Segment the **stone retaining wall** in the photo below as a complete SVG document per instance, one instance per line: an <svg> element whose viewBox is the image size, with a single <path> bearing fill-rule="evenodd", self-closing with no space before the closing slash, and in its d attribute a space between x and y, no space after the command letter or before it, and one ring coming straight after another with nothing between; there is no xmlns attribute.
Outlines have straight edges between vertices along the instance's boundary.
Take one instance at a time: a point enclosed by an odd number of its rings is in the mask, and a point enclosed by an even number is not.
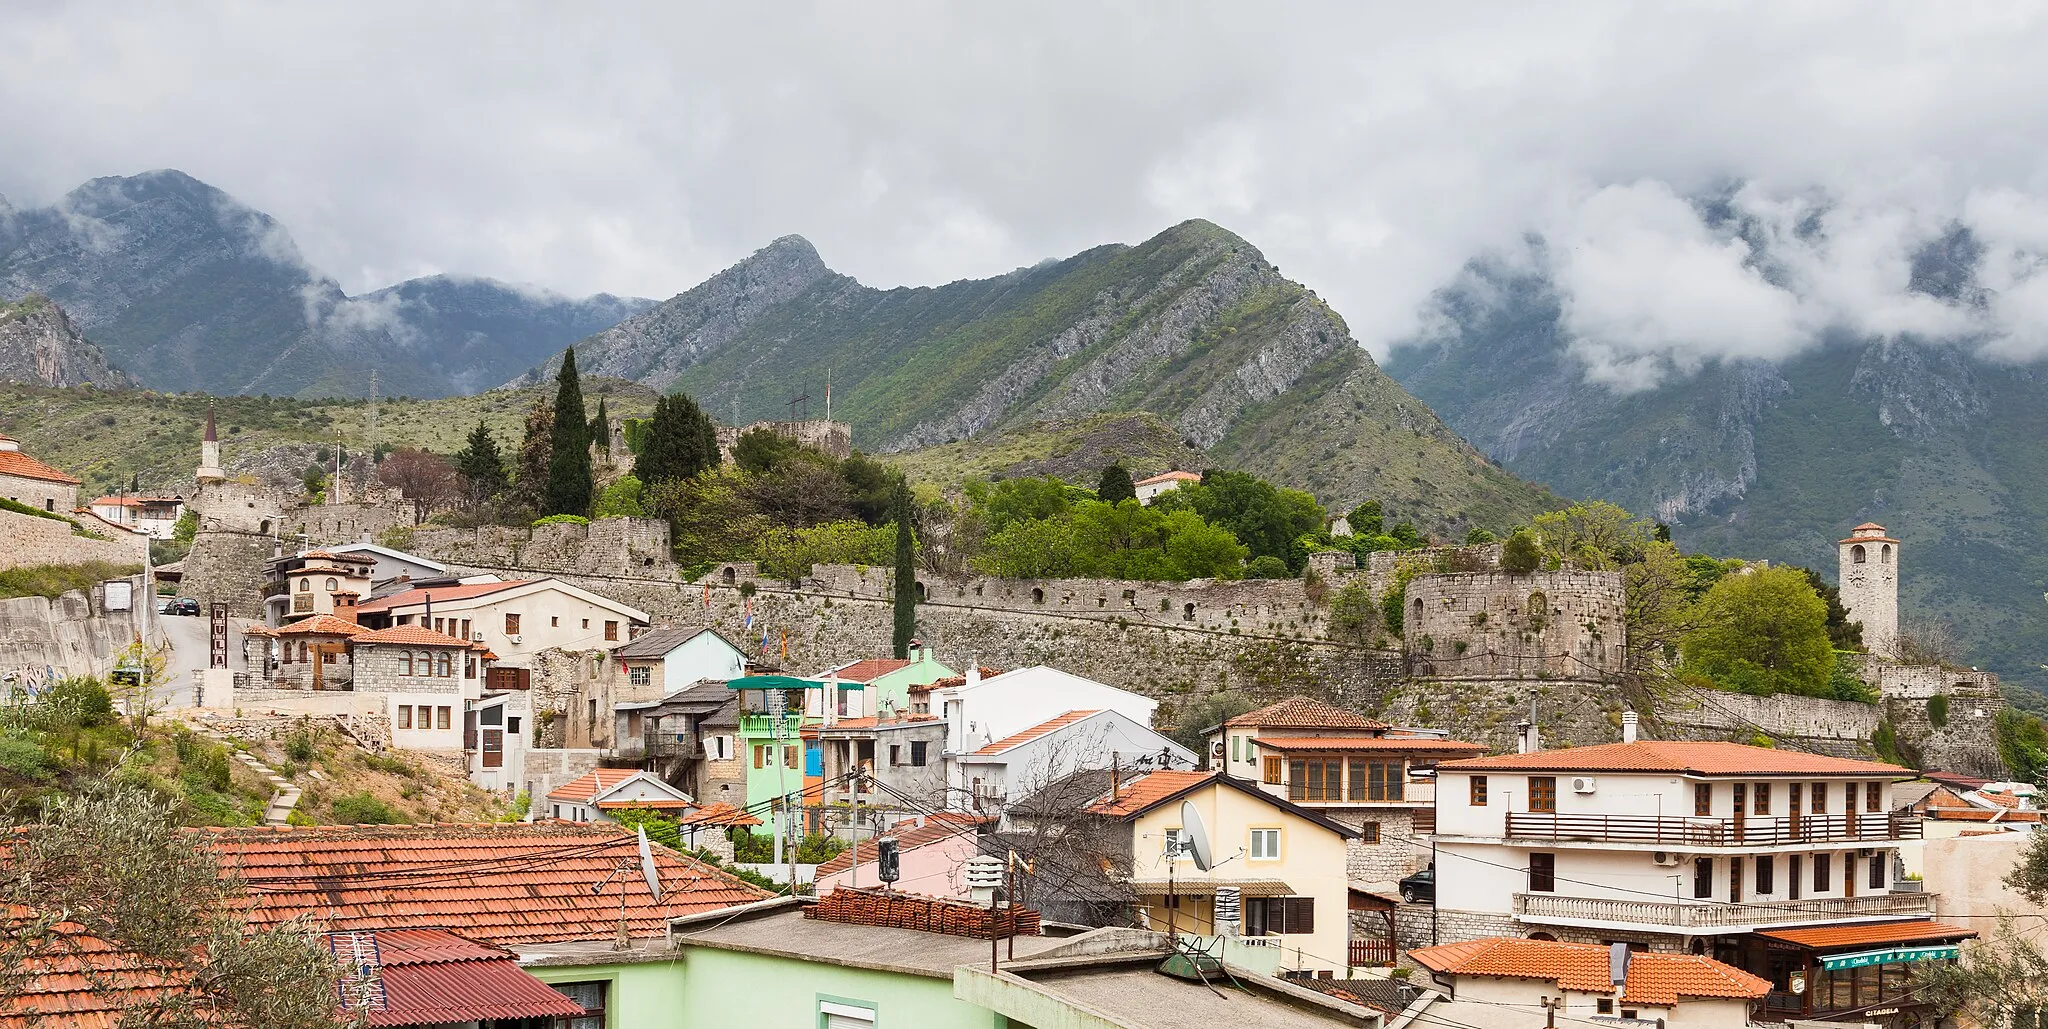
<svg viewBox="0 0 2048 1029"><path fill-rule="evenodd" d="M130 611L107 611L104 583L87 590L67 592L56 598L29 597L0 600L0 676L14 675L23 686L38 690L53 679L71 676L103 676L115 666L117 653L137 638L157 639L153 601L146 576L129 577Z"/></svg>
<svg viewBox="0 0 2048 1029"><path fill-rule="evenodd" d="M0 569L45 565L71 565L97 561L137 566L147 560L147 538L109 528L104 534L113 538L99 540L75 534L70 523L0 510Z"/></svg>

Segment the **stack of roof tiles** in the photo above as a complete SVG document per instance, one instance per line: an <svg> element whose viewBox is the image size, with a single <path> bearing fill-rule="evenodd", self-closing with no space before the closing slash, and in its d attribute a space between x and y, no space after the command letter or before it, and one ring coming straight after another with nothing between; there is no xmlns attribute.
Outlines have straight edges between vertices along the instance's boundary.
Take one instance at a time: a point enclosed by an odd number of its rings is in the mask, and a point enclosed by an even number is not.
<svg viewBox="0 0 2048 1029"><path fill-rule="evenodd" d="M805 918L870 926L897 928L978 939L1039 935L1040 915L1035 909L1013 906L992 909L971 904L911 894L841 887L804 909Z"/></svg>
<svg viewBox="0 0 2048 1029"><path fill-rule="evenodd" d="M638 874L612 877L623 861L637 866L637 836L614 824L548 822L531 824L293 827L207 830L224 870L241 878L247 886L252 923L268 926L307 914L336 931L383 930L433 925L498 945L612 939L619 929L619 889L624 891L626 932L638 938L663 935L668 919L766 899L771 895L708 865L659 846L653 848L664 896L655 902ZM610 877L601 903L591 888Z"/></svg>

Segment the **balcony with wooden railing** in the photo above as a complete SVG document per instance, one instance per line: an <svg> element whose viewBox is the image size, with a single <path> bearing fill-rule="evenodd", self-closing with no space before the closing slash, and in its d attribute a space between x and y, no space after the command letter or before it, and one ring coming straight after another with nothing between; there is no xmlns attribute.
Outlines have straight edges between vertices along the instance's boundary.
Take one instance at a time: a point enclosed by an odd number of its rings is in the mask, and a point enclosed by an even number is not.
<svg viewBox="0 0 2048 1029"><path fill-rule="evenodd" d="M1933 917L1935 896L1927 894L1873 894L1868 896L1743 903L1662 901L1578 897L1545 893L1519 893L1514 896L1514 914L1524 921L1620 928L1637 927L1686 932L1738 932L1780 926L1862 920Z"/></svg>
<svg viewBox="0 0 2048 1029"><path fill-rule="evenodd" d="M625 736L616 741L610 752L611 757L626 760L669 759L684 760L702 758L704 754L701 741L693 734L660 733L650 732L639 736Z"/></svg>
<svg viewBox="0 0 2048 1029"><path fill-rule="evenodd" d="M1507 836L1516 839L1618 843L1674 848L1795 846L1809 844L1861 843L1873 844L1922 838L1922 824L1918 819L1896 817L1886 813L1734 818L1512 812L1507 815Z"/></svg>

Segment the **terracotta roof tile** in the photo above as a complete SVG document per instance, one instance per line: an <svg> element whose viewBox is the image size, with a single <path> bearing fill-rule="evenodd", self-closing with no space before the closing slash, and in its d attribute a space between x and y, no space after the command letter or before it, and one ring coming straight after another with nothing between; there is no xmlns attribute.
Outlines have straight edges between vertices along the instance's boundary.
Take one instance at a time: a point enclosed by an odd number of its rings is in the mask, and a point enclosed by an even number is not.
<svg viewBox="0 0 2048 1029"><path fill-rule="evenodd" d="M0 474L78 486L83 481L16 450L0 450Z"/></svg>
<svg viewBox="0 0 2048 1029"><path fill-rule="evenodd" d="M1972 938L1978 935L1975 931L1961 926L1925 920L1898 922L1836 925L1808 928L1761 931L1760 935L1818 950L1837 948Z"/></svg>
<svg viewBox="0 0 2048 1029"><path fill-rule="evenodd" d="M472 646L470 642L420 626L407 624L393 626L356 636L355 642L359 643L434 646L468 648Z"/></svg>
<svg viewBox="0 0 2048 1029"><path fill-rule="evenodd" d="M1497 937L1410 951L1410 957L1432 971L1464 975L1535 979L1556 982L1560 989L1600 993L1611 991L1610 952L1606 946ZM1656 953L1634 953L1631 958L1622 1000L1641 1004L1674 1005L1684 998L1761 998L1770 991L1769 981L1703 956Z"/></svg>
<svg viewBox="0 0 2048 1029"><path fill-rule="evenodd" d="M2005 810L1995 811L1982 809L1941 806L1930 808L1925 814L1940 821L1968 821L2024 823L2036 823L2042 820L2042 811Z"/></svg>
<svg viewBox="0 0 2048 1029"><path fill-rule="evenodd" d="M1310 697L1295 696L1271 705L1228 719L1224 724L1229 727L1337 728L1390 729L1388 724Z"/></svg>
<svg viewBox="0 0 2048 1029"><path fill-rule="evenodd" d="M997 755L1100 713L1100 709L1068 711L1056 717L984 746L973 753L976 755Z"/></svg>
<svg viewBox="0 0 2048 1029"><path fill-rule="evenodd" d="M45 944L24 955L9 952L22 944L19 934L0 921L0 951L10 963L10 971L24 976L18 987L0 995L0 1027L7 1029L116 1029L128 1008L170 994L189 993L190 975L180 970L170 969L88 934L82 925L59 922ZM8 914L9 918L26 917L26 912Z"/></svg>
<svg viewBox="0 0 2048 1029"><path fill-rule="evenodd" d="M547 799L573 802L583 802L642 773L639 769L599 768L583 776L559 787L547 794Z"/></svg>
<svg viewBox="0 0 2048 1029"><path fill-rule="evenodd" d="M1262 748L1284 751L1332 750L1406 752L1438 754L1447 753L1477 753L1485 749L1481 744L1431 737L1284 737L1276 738L1261 736L1256 738L1257 745Z"/></svg>
<svg viewBox="0 0 2048 1029"><path fill-rule="evenodd" d="M1496 770L1640 772L1706 775L1756 775L1795 774L1903 777L1914 773L1895 765L1723 742L1656 741L1608 744L1487 757L1443 763L1441 771L1483 771Z"/></svg>
<svg viewBox="0 0 2048 1029"><path fill-rule="evenodd" d="M423 605L429 597L436 602L449 602L471 599L536 582L541 580L512 580L498 582L419 588L413 588L359 605L359 612L380 612L402 607Z"/></svg>
<svg viewBox="0 0 2048 1029"><path fill-rule="evenodd" d="M1175 470L1142 479L1132 485L1137 486L1149 485L1169 481L1200 481L1202 476L1198 474L1184 471Z"/></svg>
<svg viewBox="0 0 2048 1029"><path fill-rule="evenodd" d="M617 825L545 822L528 824L376 826L205 830L224 867L248 884L251 921L267 927L304 914L323 920L332 931L365 931L436 925L476 940L503 945L614 938L619 926L618 880L599 899L589 892L625 859L637 860L637 837ZM638 875L624 877L627 931L633 937L661 937L669 919L767 899L770 895L701 862L656 845L653 849L663 888L663 899L655 903Z"/></svg>
<svg viewBox="0 0 2048 1029"><path fill-rule="evenodd" d="M1088 810L1095 814L1120 817L1140 811L1165 798L1216 777L1213 773L1182 771L1159 771L1150 773L1123 786L1114 799L1104 798L1091 805Z"/></svg>
<svg viewBox="0 0 2048 1029"><path fill-rule="evenodd" d="M912 663L908 659L867 659L854 662L837 670L837 678L843 682L867 683L876 678L907 667Z"/></svg>
<svg viewBox="0 0 2048 1029"><path fill-rule="evenodd" d="M679 820L679 824L692 827L705 826L758 826L764 824L762 820L729 803L720 801L691 812Z"/></svg>
<svg viewBox="0 0 2048 1029"><path fill-rule="evenodd" d="M276 635L283 636L310 635L336 635L354 638L367 634L371 631L356 623L327 614L318 614L311 617L286 625L275 630Z"/></svg>
<svg viewBox="0 0 2048 1029"><path fill-rule="evenodd" d="M922 827L909 823L901 823L883 832L882 837L896 839L900 853L953 839L974 840L980 819L963 821L932 819ZM875 862L877 854L874 840L859 840L855 845L817 867L816 873L819 877L834 874L853 868L856 860L864 864Z"/></svg>

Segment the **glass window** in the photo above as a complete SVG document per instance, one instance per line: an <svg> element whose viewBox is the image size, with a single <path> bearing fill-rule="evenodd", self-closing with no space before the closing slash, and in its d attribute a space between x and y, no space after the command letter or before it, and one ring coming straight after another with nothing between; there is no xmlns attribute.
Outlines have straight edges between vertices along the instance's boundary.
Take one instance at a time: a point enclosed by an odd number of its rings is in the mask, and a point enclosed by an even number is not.
<svg viewBox="0 0 2048 1029"><path fill-rule="evenodd" d="M399 669L398 674L405 676L410 676L414 674L414 664L412 652L402 652L399 656Z"/></svg>
<svg viewBox="0 0 2048 1029"><path fill-rule="evenodd" d="M1476 807L1488 806L1488 777L1483 775L1475 775L1470 777L1470 805Z"/></svg>
<svg viewBox="0 0 2048 1029"><path fill-rule="evenodd" d="M1873 781L1865 784L1865 792L1866 800L1865 809L1869 812L1882 812L1882 791L1880 782Z"/></svg>
<svg viewBox="0 0 2048 1029"><path fill-rule="evenodd" d="M311 592L311 580L306 578L301 578L298 583L298 592Z"/></svg>
<svg viewBox="0 0 2048 1029"><path fill-rule="evenodd" d="M325 580L325 590L330 593L335 592L338 588L338 583L336 579L330 577Z"/></svg>
<svg viewBox="0 0 2048 1029"><path fill-rule="evenodd" d="M617 641L619 638L619 622L615 620L607 620L605 623L605 639L608 641Z"/></svg>
<svg viewBox="0 0 2048 1029"><path fill-rule="evenodd" d="M1756 783L1753 788L1752 796L1753 802L1753 813L1757 815L1771 815L1772 785L1769 783Z"/></svg>
<svg viewBox="0 0 2048 1029"><path fill-rule="evenodd" d="M1773 857L1767 856L1756 857L1755 889L1758 896L1765 896L1775 892L1775 861Z"/></svg>
<svg viewBox="0 0 2048 1029"><path fill-rule="evenodd" d="M1711 899L1713 891L1713 858L1694 858L1693 895L1695 899Z"/></svg>
<svg viewBox="0 0 2048 1029"><path fill-rule="evenodd" d="M1826 783L1816 783L1812 784L1811 797L1811 813L1816 814L1824 814L1827 809L1827 796Z"/></svg>
<svg viewBox="0 0 2048 1029"><path fill-rule="evenodd" d="M445 730L451 728L451 706L438 706L436 710L436 729Z"/></svg>
<svg viewBox="0 0 2048 1029"><path fill-rule="evenodd" d="M452 677L452 655L446 652L442 652L436 655L436 675L440 677Z"/></svg>
<svg viewBox="0 0 2048 1029"><path fill-rule="evenodd" d="M1555 813L1557 808L1556 778L1552 776L1531 776L1528 780L1529 793L1528 798L1529 811L1540 813Z"/></svg>
<svg viewBox="0 0 2048 1029"><path fill-rule="evenodd" d="M1555 866L1555 854L1545 853L1533 853L1529 856L1528 879L1528 891L1533 892L1555 892L1556 871Z"/></svg>
<svg viewBox="0 0 2048 1029"><path fill-rule="evenodd" d="M1397 761L1373 761L1368 763L1369 777L1368 799L1375 801L1400 801L1404 799L1406 773L1403 762Z"/></svg>
<svg viewBox="0 0 2048 1029"><path fill-rule="evenodd" d="M409 730L412 726L412 714L413 710L411 705L400 705L397 710L397 728Z"/></svg>
<svg viewBox="0 0 2048 1029"><path fill-rule="evenodd" d="M1381 842L1380 823L1376 822L1363 822L1360 829L1361 835L1360 841L1362 845L1377 845Z"/></svg>
<svg viewBox="0 0 2048 1029"><path fill-rule="evenodd" d="M910 745L910 764L914 767L924 767L927 762L927 751L928 743L924 741L913 741Z"/></svg>
<svg viewBox="0 0 2048 1029"><path fill-rule="evenodd" d="M603 981L551 984L554 989L563 994L585 1010L585 1016L566 1019L555 1023L561 1029L605 1029L605 1007L607 983Z"/></svg>
<svg viewBox="0 0 2048 1029"><path fill-rule="evenodd" d="M505 613L504 618L504 632L509 635L521 633L521 615L517 613Z"/></svg>
<svg viewBox="0 0 2048 1029"><path fill-rule="evenodd" d="M1831 854L1815 854L1812 859L1813 869L1813 889L1816 894L1828 891L1831 887Z"/></svg>
<svg viewBox="0 0 2048 1029"><path fill-rule="evenodd" d="M630 666L628 672L629 684L635 687L647 687L651 685L651 667L644 665Z"/></svg>
<svg viewBox="0 0 2048 1029"><path fill-rule="evenodd" d="M1712 815L1712 785L1707 783L1700 783L1694 785L1694 797L1695 817L1706 817Z"/></svg>
<svg viewBox="0 0 2048 1029"><path fill-rule="evenodd" d="M1888 855L1884 852L1878 852L1868 857L1868 886L1872 889L1883 889L1886 885L1886 863Z"/></svg>
<svg viewBox="0 0 2048 1029"><path fill-rule="evenodd" d="M1280 858L1280 830L1276 828L1250 829L1250 858L1257 860L1273 860Z"/></svg>

